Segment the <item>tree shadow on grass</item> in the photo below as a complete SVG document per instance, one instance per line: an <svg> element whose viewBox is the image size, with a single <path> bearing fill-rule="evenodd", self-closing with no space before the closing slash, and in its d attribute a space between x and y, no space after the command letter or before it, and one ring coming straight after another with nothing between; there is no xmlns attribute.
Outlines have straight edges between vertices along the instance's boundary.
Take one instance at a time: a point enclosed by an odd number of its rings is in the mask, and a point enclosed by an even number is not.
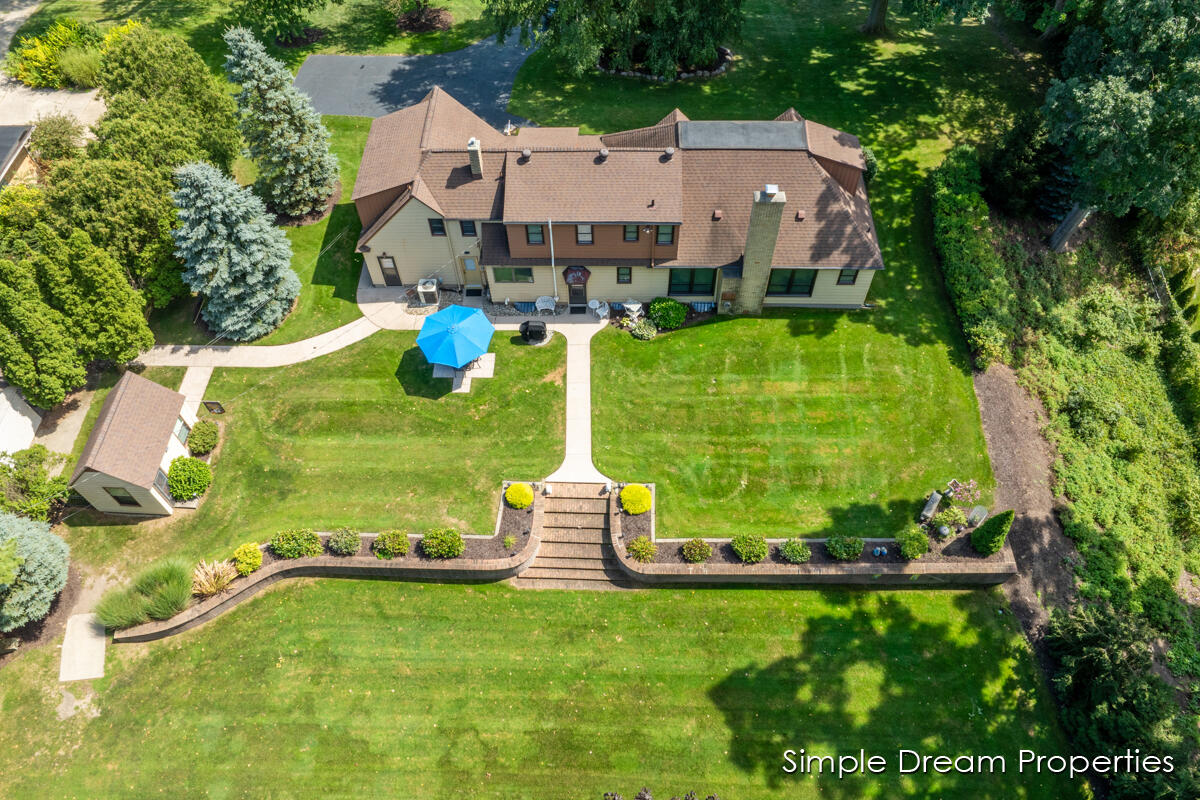
<svg viewBox="0 0 1200 800"><path fill-rule="evenodd" d="M439 399L449 394L452 387L452 381L448 379L437 379L432 377L433 367L418 347L412 347L404 352L394 375L407 395L431 399Z"/></svg>
<svg viewBox="0 0 1200 800"><path fill-rule="evenodd" d="M852 535L870 538L886 538L895 536L905 525L915 520L924 503L922 499L911 500L895 500L877 503L869 502L859 502L827 509L831 521L825 528L807 535L816 538L825 538L835 535Z"/></svg>
<svg viewBox="0 0 1200 800"><path fill-rule="evenodd" d="M722 714L729 731L729 758L739 770L762 778L774 789L817 783L821 797L852 800L867 796L897 797L914 795L910 781L935 796L991 799L1056 796L1067 782L1047 776L1013 774L1020 747L1050 755L1059 752L1059 742L1037 716L1053 713L1048 705L1035 709L1027 654L1009 626L996 623L996 597L974 592L961 594L953 604L962 614L962 625L915 616L910 602L899 603L888 593L845 594L848 611L807 618L793 652L764 666L753 662L730 673L710 689L709 696ZM899 775L897 753L902 748L929 754L1004 755L1009 774ZM783 752L789 748L815 755L857 754L860 749L887 759L888 771L878 775L785 774ZM1015 657L1023 663L1011 672L1006 663Z"/></svg>
<svg viewBox="0 0 1200 800"><path fill-rule="evenodd" d="M335 206L330 215L321 246L321 253L313 272L311 283L315 285L327 285L335 287L332 297L350 302L355 302L362 261L355 249L360 225L355 207L352 203L342 203Z"/></svg>

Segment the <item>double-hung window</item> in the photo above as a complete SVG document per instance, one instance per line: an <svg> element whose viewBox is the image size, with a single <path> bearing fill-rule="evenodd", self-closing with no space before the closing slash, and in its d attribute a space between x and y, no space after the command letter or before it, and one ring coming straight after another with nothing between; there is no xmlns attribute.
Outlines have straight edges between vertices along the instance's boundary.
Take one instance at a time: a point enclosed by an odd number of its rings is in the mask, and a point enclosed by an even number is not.
<svg viewBox="0 0 1200 800"><path fill-rule="evenodd" d="M580 245L589 245L593 244L593 226L589 224L581 224L576 226L576 243Z"/></svg>
<svg viewBox="0 0 1200 800"><path fill-rule="evenodd" d="M532 245L540 245L544 244L544 239L543 226L540 224L530 224L525 226L526 232L527 244Z"/></svg>
<svg viewBox="0 0 1200 800"><path fill-rule="evenodd" d="M817 271L810 269L771 269L766 295L771 296L789 296L812 297Z"/></svg>
<svg viewBox="0 0 1200 800"><path fill-rule="evenodd" d="M670 269L668 295L711 295L715 287L715 269L693 268Z"/></svg>
<svg viewBox="0 0 1200 800"><path fill-rule="evenodd" d="M432 236L446 236L445 220L441 218L429 218L428 222L430 230Z"/></svg>
<svg viewBox="0 0 1200 800"><path fill-rule="evenodd" d="M632 284L632 267L618 267L617 270L616 282L619 284Z"/></svg>
<svg viewBox="0 0 1200 800"><path fill-rule="evenodd" d="M854 285L856 282L859 270L855 269L840 269L837 280L837 285Z"/></svg>
<svg viewBox="0 0 1200 800"><path fill-rule="evenodd" d="M462 236L467 237L475 237L477 234L475 220L460 220L460 231Z"/></svg>
<svg viewBox="0 0 1200 800"><path fill-rule="evenodd" d="M531 267L494 267L493 270L494 281L498 283L533 283L534 281Z"/></svg>
<svg viewBox="0 0 1200 800"><path fill-rule="evenodd" d="M168 497L170 496L168 486L168 476L161 468L157 470L154 485L162 494Z"/></svg>
<svg viewBox="0 0 1200 800"><path fill-rule="evenodd" d="M670 245L674 243L674 226L668 225L657 225L656 244L661 245Z"/></svg>
<svg viewBox="0 0 1200 800"><path fill-rule="evenodd" d="M626 224L624 227L624 241L629 242L637 242L639 239L639 230L640 226L637 224Z"/></svg>
<svg viewBox="0 0 1200 800"><path fill-rule="evenodd" d="M181 444L186 444L190 432L190 427L181 417L176 420L174 430L174 434Z"/></svg>

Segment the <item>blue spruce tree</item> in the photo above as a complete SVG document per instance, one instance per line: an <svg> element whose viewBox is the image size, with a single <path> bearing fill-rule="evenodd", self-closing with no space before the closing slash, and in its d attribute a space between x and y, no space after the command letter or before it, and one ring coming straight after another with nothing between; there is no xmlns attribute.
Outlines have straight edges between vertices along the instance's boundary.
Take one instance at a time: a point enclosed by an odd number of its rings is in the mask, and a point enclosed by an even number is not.
<svg viewBox="0 0 1200 800"><path fill-rule="evenodd" d="M284 233L273 225L260 199L208 163L192 163L179 168L174 175L179 188L173 193L179 224L173 232L177 255L184 263L183 279L192 290L207 296L202 315L209 327L220 336L241 341L258 338L275 329L288 313L300 289L300 281L290 267L291 247Z"/></svg>
<svg viewBox="0 0 1200 800"><path fill-rule="evenodd" d="M254 188L271 209L284 216L301 217L324 208L338 181L338 160L329 150L330 135L307 97L293 86L291 72L280 62L270 57L263 46L248 29L239 27L226 32L224 39L230 49L225 66L229 79L241 87L237 100L239 111L239 126L250 156L257 163L259 175Z"/></svg>
<svg viewBox="0 0 1200 800"><path fill-rule="evenodd" d="M48 524L5 513L0 513L0 552L12 552L18 561L14 570L9 570L1 577L8 582L0 585L0 633L5 633L42 619L49 613L52 603L65 586L68 572L69 548L63 540L50 532Z"/></svg>

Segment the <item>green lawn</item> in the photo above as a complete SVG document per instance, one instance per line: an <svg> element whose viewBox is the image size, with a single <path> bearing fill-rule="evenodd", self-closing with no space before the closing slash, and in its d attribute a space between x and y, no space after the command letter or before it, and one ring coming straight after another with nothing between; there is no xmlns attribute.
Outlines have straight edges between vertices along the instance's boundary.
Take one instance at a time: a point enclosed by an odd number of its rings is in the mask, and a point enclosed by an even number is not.
<svg viewBox="0 0 1200 800"><path fill-rule="evenodd" d="M58 720L54 648L24 654L4 671L15 673L0 685L0 711L22 723L0 727L0 782L11 797L148 797L168 786L175 797L342 797L595 799L608 790L632 797L645 784L662 799L695 790L700 797L858 800L907 796L988 800L1081 798L1080 787L1061 776L1016 775L1016 752L1023 747L1047 755L1067 752L1021 636L999 592L875 592L756 590L605 592L517 591L502 585L472 587L338 580L285 584L195 631L159 643L110 646L106 678L94 683L98 716ZM887 757L892 768L882 776L819 777L783 775L782 752L788 747L821 754L869 752ZM1007 775L897 775L896 754L900 747L928 753L1004 755Z"/></svg>
<svg viewBox="0 0 1200 800"><path fill-rule="evenodd" d="M989 491L993 481L972 384L963 371L960 351L938 344L908 342L879 329L873 313L816 311L771 313L763 318L725 319L659 336L647 344L611 327L592 340L593 456L598 469L616 480L656 481L659 536L728 536L745 530L768 535L850 533L869 536L893 536L919 509L925 495L951 478L976 479ZM946 315L941 313L939 335L954 341Z"/></svg>
<svg viewBox="0 0 1200 800"><path fill-rule="evenodd" d="M293 251L292 266L303 284L297 306L278 329L252 344L282 344L298 341L336 328L361 316L356 301L356 291L362 259L354 250L361 227L351 196L371 120L363 117L324 116L323 121L332 134L332 150L339 159L342 196L329 216L312 225L285 228ZM150 321L158 344L207 344L215 340L213 335L203 324L197 324L197 299L186 297L154 313ZM238 180L253 181L252 174L238 174ZM238 172L246 172L246 164L240 161ZM216 340L220 344L233 344L226 340Z"/></svg>
<svg viewBox="0 0 1200 800"><path fill-rule="evenodd" d="M450 524L470 533L492 532L500 483L505 478L539 479L562 462L565 395L563 384L564 346L560 337L546 347L534 348L511 342L509 334L497 333L491 349L497 354L497 377L474 382L468 395L449 394L449 379L434 380L412 332L380 332L339 352L298 365L276 369L217 370L205 396L225 403L221 449L214 465L215 481L199 510L136 525L79 512L60 529L72 548L72 560L91 567L115 566L130 570L167 554L185 558L226 557L243 541L264 541L287 526L329 530L344 524L371 531L402 526L417 531L439 524Z"/></svg>
<svg viewBox="0 0 1200 800"><path fill-rule="evenodd" d="M446 0L437 4L451 11L455 24L450 31L418 34L401 34L380 0L347 0L341 3L331 3L308 16L309 24L327 32L318 43L291 48L279 48L272 42L265 42L272 54L296 70L307 56L314 53L390 54L438 53L460 49L488 35L488 31L481 18L482 4L479 0ZM225 0L46 0L17 32L17 36L38 34L61 15L108 25L135 17L157 27L179 33L195 48L214 71L221 71L226 52L221 36L228 27L237 23L230 12L231 3Z"/></svg>

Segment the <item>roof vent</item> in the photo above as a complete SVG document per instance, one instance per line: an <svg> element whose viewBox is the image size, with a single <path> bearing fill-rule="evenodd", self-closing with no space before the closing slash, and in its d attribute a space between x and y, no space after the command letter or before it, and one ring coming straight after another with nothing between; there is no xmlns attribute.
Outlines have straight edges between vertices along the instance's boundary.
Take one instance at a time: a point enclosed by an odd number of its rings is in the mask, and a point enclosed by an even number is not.
<svg viewBox="0 0 1200 800"><path fill-rule="evenodd" d="M775 184L766 184L764 191L764 194L769 198L774 198L779 192L779 186Z"/></svg>
<svg viewBox="0 0 1200 800"><path fill-rule="evenodd" d="M797 210L795 217L796 221L804 221L806 217L806 214L804 210Z"/></svg>
<svg viewBox="0 0 1200 800"><path fill-rule="evenodd" d="M526 161L530 159L531 155L531 150L527 148L521 151L521 155L522 159Z"/></svg>
<svg viewBox="0 0 1200 800"><path fill-rule="evenodd" d="M715 209L712 214L712 219L717 222L723 218L723 211L720 209Z"/></svg>
<svg viewBox="0 0 1200 800"><path fill-rule="evenodd" d="M670 146L665 149L664 154L666 159L668 160L672 158L675 152L675 148Z"/></svg>
<svg viewBox="0 0 1200 800"><path fill-rule="evenodd" d="M609 154L609 150L606 148L600 148L598 156L598 160L603 163L607 158Z"/></svg>

